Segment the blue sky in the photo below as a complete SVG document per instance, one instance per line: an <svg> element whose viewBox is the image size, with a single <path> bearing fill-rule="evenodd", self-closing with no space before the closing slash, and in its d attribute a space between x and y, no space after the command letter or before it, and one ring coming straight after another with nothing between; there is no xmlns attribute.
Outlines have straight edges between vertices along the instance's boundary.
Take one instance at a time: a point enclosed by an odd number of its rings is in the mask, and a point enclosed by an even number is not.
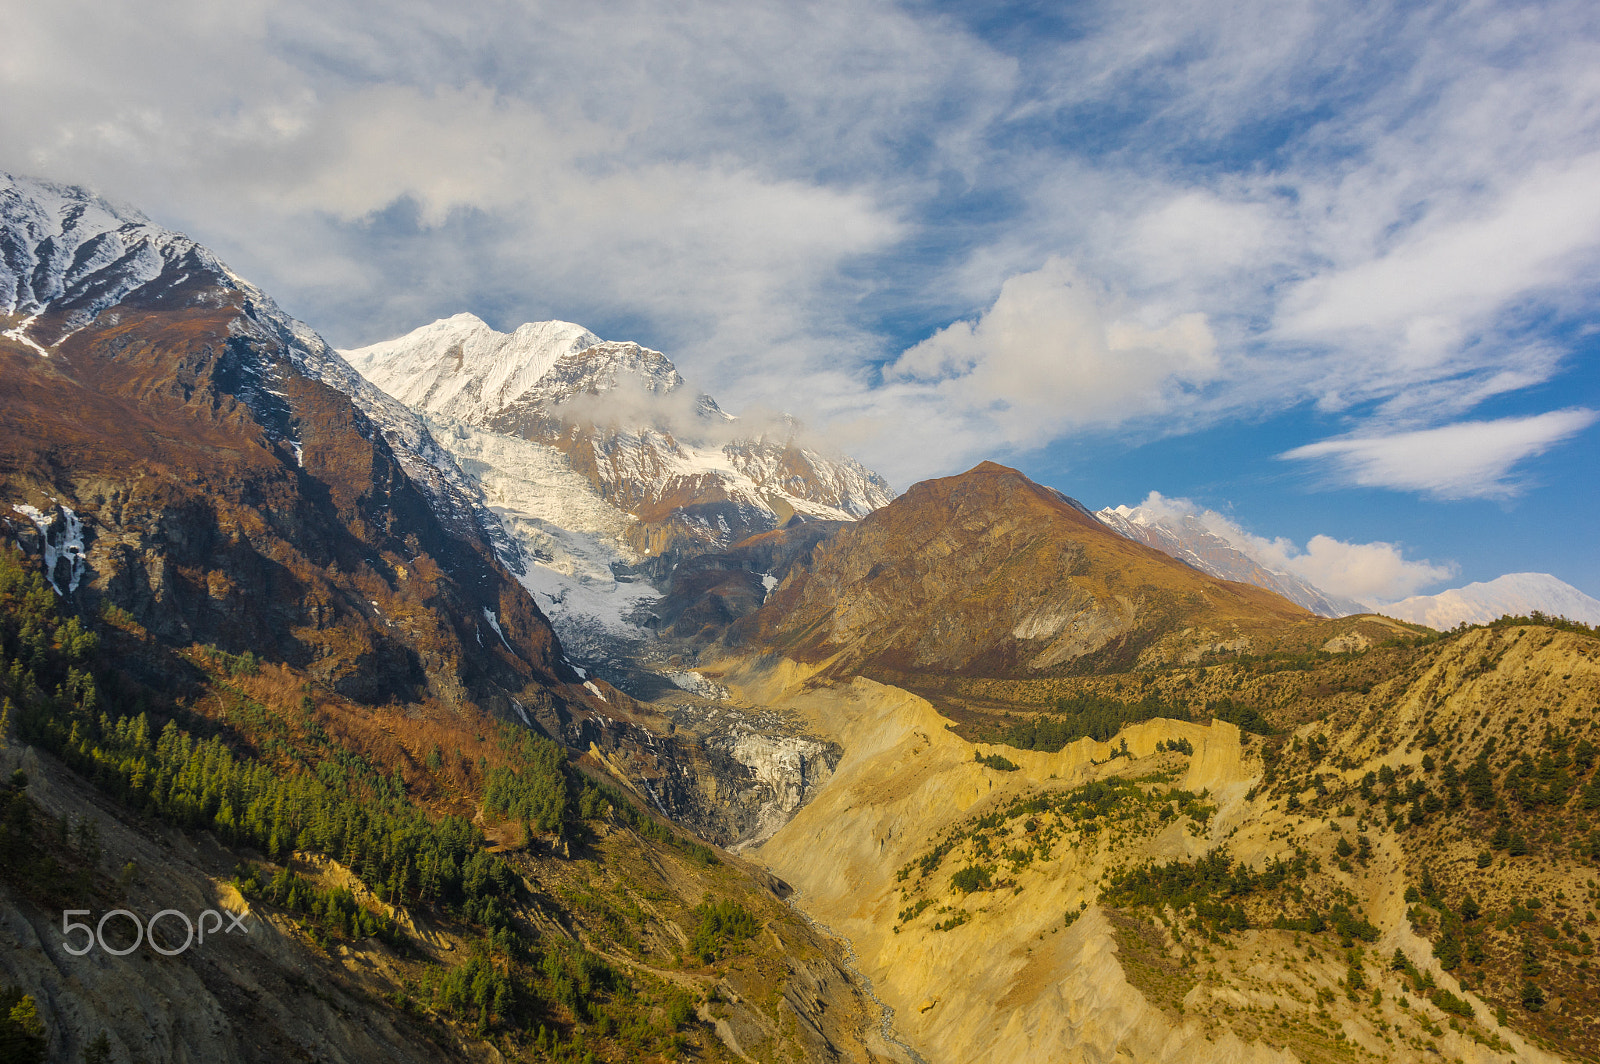
<svg viewBox="0 0 1600 1064"><path fill-rule="evenodd" d="M205 242L338 345L355 347L466 309L501 328L554 316L667 351L689 379L735 411L788 410L901 486L996 457L1093 505L1139 502L1150 490L1224 512L1250 531L1349 571L1348 587L1379 600L1524 570L1548 571L1599 597L1597 448L1600 404L1600 14L1591 2L1390 4L1138 0L1084 4L826 3L347 3L286 0L117 6L10 3L0 74L0 168L91 186Z"/></svg>

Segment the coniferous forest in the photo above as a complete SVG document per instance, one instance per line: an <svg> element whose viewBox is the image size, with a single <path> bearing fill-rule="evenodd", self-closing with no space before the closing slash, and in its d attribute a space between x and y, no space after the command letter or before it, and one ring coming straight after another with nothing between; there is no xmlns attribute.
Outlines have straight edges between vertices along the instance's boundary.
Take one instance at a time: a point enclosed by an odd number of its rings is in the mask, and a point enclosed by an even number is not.
<svg viewBox="0 0 1600 1064"><path fill-rule="evenodd" d="M268 726L255 731L231 728L185 708L186 698L136 680L108 652L106 636L119 637L115 623L72 615L20 552L0 546L0 708L17 739L52 754L137 819L187 833L206 833L240 856L233 883L252 904L281 915L314 949L373 940L414 961L391 1003L401 1013L518 1047L533 1059L579 1060L622 1059L683 1045L696 1026L694 999L677 986L619 967L567 935L549 935L527 919L529 913L612 928L607 938L637 944L637 927L649 920L637 906L622 914L593 892L534 898L513 853L493 851L481 828L459 814L441 814L409 793L405 778L319 736L309 687L302 699L303 726L292 745L264 705L244 705L243 718ZM482 802L487 814L516 828L523 840L582 846L601 821L680 855L692 868L718 865L715 853L640 810L628 796L577 771L561 746L527 729L487 721L502 762L483 773ZM54 820L29 799L26 774L19 772L0 789L0 868L9 885L48 908L117 897L117 876L98 866L93 822ZM685 914L694 940L674 963L708 963L734 956L758 924L743 904L709 897ZM29 996L7 988L0 1037L7 1061L42 1060L47 1033ZM434 964L417 948L408 929L418 918L452 928L470 943L465 956ZM262 666L251 657L202 648L194 657L216 671L200 684L251 675ZM320 882L309 862L325 859L349 869L357 889Z"/></svg>

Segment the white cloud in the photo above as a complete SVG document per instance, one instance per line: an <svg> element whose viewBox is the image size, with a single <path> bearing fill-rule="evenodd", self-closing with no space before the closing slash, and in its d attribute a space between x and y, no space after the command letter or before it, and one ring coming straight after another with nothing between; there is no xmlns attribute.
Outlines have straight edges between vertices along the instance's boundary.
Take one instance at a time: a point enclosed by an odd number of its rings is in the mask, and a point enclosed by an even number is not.
<svg viewBox="0 0 1600 1064"><path fill-rule="evenodd" d="M1278 414L1308 401L1355 418L1349 445L1437 426L1565 372L1573 356L1539 321L1578 322L1600 289L1600 57L1600 19L1592 2L1474 3L1468 12L1279 0L1135 0L1074 6L1072 29L984 37L961 13L881 2L508 4L451 7L429 0L238 0L224 9L190 0L134 7L60 0L13 6L0 59L0 167L90 184L200 238L340 345L367 343L468 308L506 328L535 317L563 317L662 349L730 407L798 407L900 482L1088 430L1179 433L1234 417ZM1497 491L1514 490L1514 459L1489 469ZM894 336L933 334L907 350Z"/></svg>
<svg viewBox="0 0 1600 1064"><path fill-rule="evenodd" d="M1547 383L1569 369L1575 354L1548 322L1582 323L1600 285L1600 122L1600 21L1592 5L1559 2L1534 10L1480 3L1471 18L1444 18L1435 11L1297 4L1257 5L1148 3L1120 5L1056 52L1049 86L1026 113L1059 120L1067 141L1077 120L1101 153L1040 160L1017 150L1014 191L1026 204L1023 218L970 255L958 274L973 300L1067 246L1078 268L1153 321L1201 313L1216 341L1216 366L1202 388L1170 407L1110 406L1137 438L1192 430L1237 416L1271 416L1312 400L1323 411L1350 415L1354 437L1389 436L1455 421L1485 401ZM1066 419L1037 426L1036 445L1081 426ZM1140 118L1126 127L1105 124L1123 106ZM1501 467L1493 491L1514 490Z"/></svg>
<svg viewBox="0 0 1600 1064"><path fill-rule="evenodd" d="M1309 539L1303 553L1288 559L1292 571L1305 580L1334 594L1371 604L1402 598L1454 575L1457 567L1404 559L1400 545L1388 542L1350 543L1319 534Z"/></svg>
<svg viewBox="0 0 1600 1064"><path fill-rule="evenodd" d="M1214 339L1203 315L1192 313L1155 326L1120 314L1111 299L1061 259L1050 259L1041 269L1011 277L1003 284L992 306L975 320L958 321L904 352L883 374L900 388L901 401L928 403L952 413L992 423L991 438L1023 446L1074 428L1115 424L1165 409L1185 390L1205 383L1217 370Z"/></svg>
<svg viewBox="0 0 1600 1064"><path fill-rule="evenodd" d="M1293 286L1282 302L1275 333L1279 340L1377 346L1372 369L1389 362L1391 374L1407 375L1452 360L1468 334L1513 299L1573 276L1573 256L1593 255L1600 244L1600 151L1533 172L1484 207L1481 217L1430 219L1393 248Z"/></svg>
<svg viewBox="0 0 1600 1064"><path fill-rule="evenodd" d="M1140 506L1176 524L1189 518L1270 570L1289 573L1332 595L1372 605L1407 597L1454 575L1458 569L1453 563L1435 564L1429 560L1406 559L1402 545L1390 542L1351 543L1322 534L1313 535L1303 547L1282 536L1270 539L1248 532L1234 520L1214 510L1203 508L1188 499L1166 497L1153 490Z"/></svg>
<svg viewBox="0 0 1600 1064"><path fill-rule="evenodd" d="M861 346L862 331L838 296L843 266L893 245L905 232L899 183L882 181L880 163L899 137L940 111L938 138L953 145L1008 92L1012 64L937 21L916 19L891 4L748 5L503 5L456 10L425 2L327 4L241 0L222 20L191 4L122 11L67 0L14 12L0 72L0 167L92 185L212 244L234 265L339 343L369 342L468 307L493 313L501 326L542 315L628 323L631 336L667 349L710 385L766 374L772 356L814 364Z"/></svg>
<svg viewBox="0 0 1600 1064"><path fill-rule="evenodd" d="M1333 477L1350 485L1419 491L1444 499L1508 497L1517 493L1517 485L1510 480L1515 464L1544 452L1588 428L1600 417L1600 413L1585 409L1570 409L1533 416L1456 423L1437 428L1374 436L1326 440L1293 449L1279 456L1286 459L1327 461L1333 467Z"/></svg>

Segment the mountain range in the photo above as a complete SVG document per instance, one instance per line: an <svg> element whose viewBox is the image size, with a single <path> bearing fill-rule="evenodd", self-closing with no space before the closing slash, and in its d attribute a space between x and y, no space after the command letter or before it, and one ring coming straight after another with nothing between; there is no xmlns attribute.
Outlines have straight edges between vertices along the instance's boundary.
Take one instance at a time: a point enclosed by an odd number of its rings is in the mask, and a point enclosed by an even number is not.
<svg viewBox="0 0 1600 1064"><path fill-rule="evenodd" d="M1419 603L1404 618L1355 612L1207 525L1124 507L1099 512L993 461L895 493L856 461L828 453L791 420L749 425L691 389L664 354L551 321L501 333L465 314L372 347L340 354L196 243L82 190L6 176L0 184L0 1046L32 1060L862 1061L1129 1060L1138 1062L1577 1061L1600 1056L1594 926L1600 919L1600 639L1569 596L1541 615L1448 626ZM1484 611L1552 603L1560 582L1526 573L1467 590ZM179 948L178 914L237 916L250 931Z"/></svg>
<svg viewBox="0 0 1600 1064"><path fill-rule="evenodd" d="M618 662L619 650L649 638L650 609L676 564L702 553L720 550L789 521L850 521L888 502L893 493L883 479L848 457L826 455L806 444L802 428L791 420L753 427L723 411L709 395L692 393L668 357L637 344L609 342L570 322L539 322L500 334L471 314L460 314L383 343L342 353L360 372L431 422L436 436L474 478L519 549L511 563L575 652L592 663Z"/></svg>
<svg viewBox="0 0 1600 1064"><path fill-rule="evenodd" d="M428 325L397 339L341 354L366 377L414 410L553 447L606 501L639 520L631 542L643 554L660 555L686 540L693 550L729 546L748 535L772 529L796 514L818 519L853 520L886 503L894 495L884 480L847 456L826 456L804 443L801 427L790 420L752 428L722 410L708 394L688 394L684 380L667 356L634 343L603 341L578 325L555 321L524 324L509 334L498 333L473 315L462 314Z"/></svg>

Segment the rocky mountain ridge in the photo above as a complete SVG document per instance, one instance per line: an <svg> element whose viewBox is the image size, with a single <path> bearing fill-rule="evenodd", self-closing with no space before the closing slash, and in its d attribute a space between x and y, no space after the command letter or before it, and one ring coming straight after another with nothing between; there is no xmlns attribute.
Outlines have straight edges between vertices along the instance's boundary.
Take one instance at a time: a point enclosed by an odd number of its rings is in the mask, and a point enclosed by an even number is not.
<svg viewBox="0 0 1600 1064"><path fill-rule="evenodd" d="M918 483L889 505L826 540L772 592L758 612L733 626L734 637L808 661L835 660L839 668L999 676L1110 668L1195 657L1217 646L1243 647L1266 631L1313 621L1304 609L1253 585L1219 580L1110 530L1078 502L995 463L985 462L963 475Z"/></svg>
<svg viewBox="0 0 1600 1064"><path fill-rule="evenodd" d="M227 337L264 345L280 353L299 372L344 393L381 432L409 477L432 496L437 516L459 534L481 537L515 558L515 548L456 465L430 435L419 417L362 378L307 326L285 314L269 296L233 272L208 249L185 236L159 227L131 208L116 207L83 189L0 173L0 299L3 336L47 358L63 342L124 304L165 311L191 306L236 304L241 312L227 322ZM271 439L295 454L299 443L285 419L273 366L247 359L232 368L239 400L249 406Z"/></svg>
<svg viewBox="0 0 1600 1064"><path fill-rule="evenodd" d="M9 396L0 416L0 523L46 560L72 559L54 587L89 606L114 605L166 640L202 642L288 661L357 698L486 702L512 714L516 704L552 704L552 692L575 680L547 623L500 562L517 548L467 479L415 415L361 379L323 341L198 244L78 190L5 175L0 181L0 295L7 329L0 351Z"/></svg>
<svg viewBox="0 0 1600 1064"><path fill-rule="evenodd" d="M1219 534L1195 514L1174 515L1162 513L1150 508L1121 506L1100 509L1094 515L1109 527L1127 537L1155 548L1214 576L1254 584L1272 591L1325 618L1370 612L1370 607L1363 603L1329 594L1291 573L1269 568L1239 544Z"/></svg>
<svg viewBox="0 0 1600 1064"><path fill-rule="evenodd" d="M886 503L893 496L886 482L852 459L825 455L804 443L794 423L747 428L705 395L689 396L684 380L665 355L632 342L606 342L579 326L563 322L529 323L503 335L468 313L432 323L400 338L342 353L369 379L415 410L555 448L610 503L638 520L629 537L631 549L644 556L683 555L726 547L754 533L770 530L797 513L821 519L853 520Z"/></svg>

